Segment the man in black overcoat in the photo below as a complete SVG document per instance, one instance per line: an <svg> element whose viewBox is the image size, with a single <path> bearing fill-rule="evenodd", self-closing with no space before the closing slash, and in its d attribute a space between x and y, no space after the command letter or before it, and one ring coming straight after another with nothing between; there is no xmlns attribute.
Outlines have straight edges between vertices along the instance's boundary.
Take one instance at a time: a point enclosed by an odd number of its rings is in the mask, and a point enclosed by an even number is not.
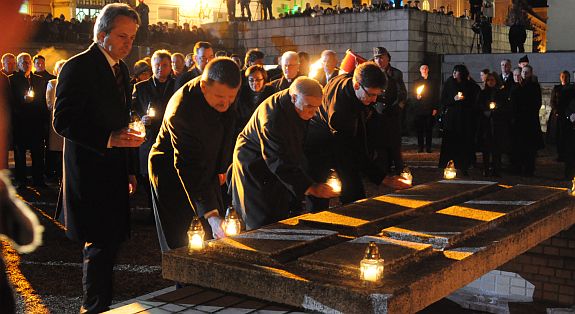
<svg viewBox="0 0 575 314"><path fill-rule="evenodd" d="M144 142L143 134L128 128L130 96L128 68L122 60L130 53L137 31L139 20L137 13L126 4L114 3L104 7L94 24L94 43L86 50L67 61L59 75L53 125L57 133L64 137L64 173L59 202L60 219L65 222L67 237L84 243L83 256L83 290L82 313L98 313L107 310L112 300L113 267L120 244L129 237L130 221L129 193L134 191L136 185L134 161L136 148Z"/></svg>
<svg viewBox="0 0 575 314"><path fill-rule="evenodd" d="M176 79L175 88L174 92L191 80L199 76L201 76L206 66L214 57L214 52L212 46L209 42L199 41L194 44L193 52L194 66L185 72Z"/></svg>
<svg viewBox="0 0 575 314"><path fill-rule="evenodd" d="M17 63L19 71L9 76L12 98L11 108L12 114L12 124L16 182L21 186L27 184L26 179L26 151L30 149L32 160L33 173L32 171L33 183L36 186L45 186L43 175L44 169L44 147L47 134L49 119L49 114L46 103L46 80L38 75L32 73L32 60L30 55L26 53L22 53L17 56Z"/></svg>
<svg viewBox="0 0 575 314"><path fill-rule="evenodd" d="M367 62L358 66L354 71L353 75L340 75L331 80L324 88L324 93L320 110L310 122L309 129L305 143L305 153L308 160L308 167L311 177L317 182L325 182L329 173L329 168L335 168L341 180L342 190L340 201L345 204L361 199L365 197L362 174L366 175L375 184L383 183L394 188L405 188L409 186L399 181L397 177L386 176L385 171L377 166L369 156L366 123L369 107L383 91L386 81L386 76L374 62ZM326 208L328 204L319 200L311 198L311 210L317 210Z"/></svg>
<svg viewBox="0 0 575 314"><path fill-rule="evenodd" d="M188 243L187 231L195 215L202 218L203 222L207 221L215 238L219 238L224 236L221 226L222 218L225 209L220 187L223 183L222 176L227 170L235 139L233 135L235 130L235 110L228 110L235 100L241 84L239 67L229 58L215 58L209 63L201 76L187 83L173 95L167 107L159 134L149 156L149 172L156 223L161 250L165 251L184 246Z"/></svg>
<svg viewBox="0 0 575 314"><path fill-rule="evenodd" d="M146 140L139 148L138 154L139 156L139 173L143 184L149 197L150 207L152 207L148 173L148 157L152 146L155 142L160 129L166 107L174 91L175 80L170 74L172 70L171 63L171 54L166 50L156 50L151 58L153 76L147 80L137 83L134 87L132 94L132 110L135 110L146 127Z"/></svg>
<svg viewBox="0 0 575 314"><path fill-rule="evenodd" d="M235 207L241 214L247 229L256 229L262 226L276 222L289 216L292 210L296 211L301 208L291 208L290 204L301 204L305 194L327 199L338 195L326 183L315 183L305 171L305 159L303 148L308 122L315 114L321 105L322 93L321 85L317 81L301 76L295 80L289 89L278 92L265 100L256 110L248 123L237 139L233 157L231 186L233 203Z"/></svg>
<svg viewBox="0 0 575 314"><path fill-rule="evenodd" d="M511 60L507 59L503 59L500 63L501 73L499 76L500 83L501 81L503 91L508 95L510 91L514 84L512 68Z"/></svg>
<svg viewBox="0 0 575 314"><path fill-rule="evenodd" d="M297 53L293 51L287 51L282 55L280 63L282 71L282 75L278 78L273 80L266 85L273 87L274 93L289 88L292 82L297 78L299 74L300 64L299 57Z"/></svg>

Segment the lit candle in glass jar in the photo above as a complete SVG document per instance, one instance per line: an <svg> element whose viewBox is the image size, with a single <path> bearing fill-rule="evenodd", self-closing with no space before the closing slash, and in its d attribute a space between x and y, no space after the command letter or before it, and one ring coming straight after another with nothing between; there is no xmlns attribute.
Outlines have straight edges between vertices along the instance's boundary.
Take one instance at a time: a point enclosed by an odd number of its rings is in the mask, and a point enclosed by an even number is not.
<svg viewBox="0 0 575 314"><path fill-rule="evenodd" d="M327 179L326 184L330 186L334 192L339 193L340 193L342 189L342 185L337 173L334 169L330 169L330 174Z"/></svg>
<svg viewBox="0 0 575 314"><path fill-rule="evenodd" d="M462 92L458 92L457 94L458 98L462 98L463 97L463 93Z"/></svg>
<svg viewBox="0 0 575 314"><path fill-rule="evenodd" d="M489 103L489 108L490 110L494 110L496 107L496 103L492 101L492 102Z"/></svg>
<svg viewBox="0 0 575 314"><path fill-rule="evenodd" d="M407 184L411 185L413 177L409 167L405 167L401 173L400 175L401 181L402 181Z"/></svg>
<svg viewBox="0 0 575 314"><path fill-rule="evenodd" d="M148 107L147 114L150 117L155 117L156 113L155 109L152 107L150 107L149 109Z"/></svg>
<svg viewBox="0 0 575 314"><path fill-rule="evenodd" d="M189 229L187 233L189 242L188 245L189 250L196 251L204 249L204 239L205 233L198 217L194 217Z"/></svg>
<svg viewBox="0 0 575 314"><path fill-rule="evenodd" d="M416 90L417 96L420 97L421 97L423 91L425 87L425 85L420 85Z"/></svg>
<svg viewBox="0 0 575 314"><path fill-rule="evenodd" d="M456 176L456 168L455 168L453 160L450 160L447 165L447 166L444 170L444 178L450 180L455 178Z"/></svg>
<svg viewBox="0 0 575 314"><path fill-rule="evenodd" d="M360 265L360 279L364 281L371 282L379 282L383 278L384 266L384 260L380 258L378 248L374 241L371 241L368 246L365 253L364 259L361 260Z"/></svg>
<svg viewBox="0 0 575 314"><path fill-rule="evenodd" d="M227 209L223 227L226 234L226 235L231 236L237 235L240 233L241 229L241 223L239 218L238 217L237 213L233 207L234 206L229 206Z"/></svg>

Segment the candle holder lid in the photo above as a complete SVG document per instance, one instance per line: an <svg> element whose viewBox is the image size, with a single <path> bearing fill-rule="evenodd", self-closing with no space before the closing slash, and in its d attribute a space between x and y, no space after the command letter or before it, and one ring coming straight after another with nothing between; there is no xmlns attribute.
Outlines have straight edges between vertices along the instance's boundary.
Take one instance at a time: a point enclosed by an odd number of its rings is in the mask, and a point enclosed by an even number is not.
<svg viewBox="0 0 575 314"><path fill-rule="evenodd" d="M380 258L379 250L378 247L374 241L370 241L370 242L365 252L365 259L379 260Z"/></svg>

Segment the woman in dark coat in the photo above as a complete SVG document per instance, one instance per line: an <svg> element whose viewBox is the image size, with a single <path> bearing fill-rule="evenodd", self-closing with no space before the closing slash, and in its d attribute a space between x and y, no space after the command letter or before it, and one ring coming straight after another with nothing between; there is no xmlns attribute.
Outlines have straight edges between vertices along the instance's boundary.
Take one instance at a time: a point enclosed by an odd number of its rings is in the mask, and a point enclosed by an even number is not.
<svg viewBox="0 0 575 314"><path fill-rule="evenodd" d="M501 153L506 152L510 142L509 134L510 114L511 110L507 100L506 93L501 89L497 79L497 73L488 73L485 82L485 87L479 94L477 104L479 115L479 128L477 134L477 147L483 154L483 161L484 167L483 172L485 176L493 175L498 177L501 166Z"/></svg>
<svg viewBox="0 0 575 314"><path fill-rule="evenodd" d="M477 121L477 117L475 105L479 89L476 83L469 78L469 72L465 65L456 65L453 70L453 76L449 78L445 81L441 96L442 114L442 123L443 133L439 163L439 168L444 168L450 160L453 160L456 168L462 170L464 175L467 175L467 171L473 160L474 152L474 140Z"/></svg>
<svg viewBox="0 0 575 314"><path fill-rule="evenodd" d="M539 112L542 102L541 89L539 83L532 81L532 66L526 65L521 71L521 78L516 86L511 90L510 97L510 101L512 109L512 128L513 132L512 137L513 141L512 164L512 171L526 176L533 176L535 168L535 161L537 150L543 148L543 140L539 120Z"/></svg>
<svg viewBox="0 0 575 314"><path fill-rule="evenodd" d="M266 85L268 77L264 68L260 65L252 65L245 70L245 79L247 80L247 84L243 84L241 89L237 106L237 113L238 115L236 137L243 129L260 103L272 94L273 94L273 87Z"/></svg>

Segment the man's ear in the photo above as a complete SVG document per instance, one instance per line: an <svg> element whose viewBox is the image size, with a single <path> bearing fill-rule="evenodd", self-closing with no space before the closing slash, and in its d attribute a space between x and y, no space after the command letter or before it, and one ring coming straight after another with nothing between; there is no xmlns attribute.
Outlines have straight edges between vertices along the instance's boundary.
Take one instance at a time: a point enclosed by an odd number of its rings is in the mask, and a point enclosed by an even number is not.
<svg viewBox="0 0 575 314"><path fill-rule="evenodd" d="M297 101L297 94L291 94L290 97L291 95L291 100L294 105Z"/></svg>
<svg viewBox="0 0 575 314"><path fill-rule="evenodd" d="M104 32L99 32L97 35L97 42L99 43L103 43L104 41L105 36L106 38L106 33Z"/></svg>
<svg viewBox="0 0 575 314"><path fill-rule="evenodd" d="M353 86L354 90L357 90L355 91L359 90L360 86L359 82L355 81L353 81Z"/></svg>

